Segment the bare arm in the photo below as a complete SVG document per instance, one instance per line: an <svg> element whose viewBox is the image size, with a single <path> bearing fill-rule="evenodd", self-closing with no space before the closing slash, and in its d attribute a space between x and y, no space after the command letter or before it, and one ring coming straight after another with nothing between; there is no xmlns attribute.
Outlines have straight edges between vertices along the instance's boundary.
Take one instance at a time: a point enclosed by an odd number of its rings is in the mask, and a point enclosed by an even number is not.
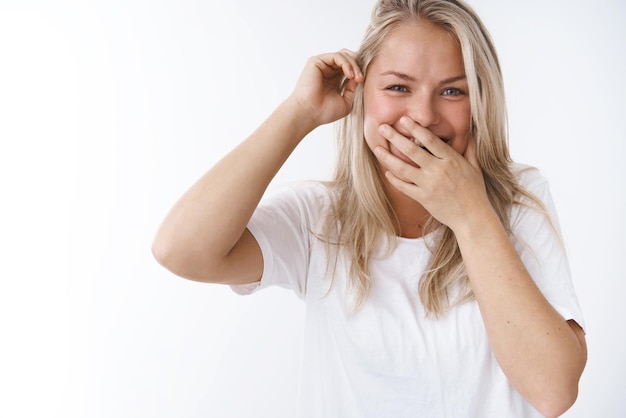
<svg viewBox="0 0 626 418"><path fill-rule="evenodd" d="M193 280L229 284L251 283L260 280L263 267L262 254L256 242L246 227L265 190L279 169L302 139L316 127L344 116L350 111L356 85L363 77L351 54L347 50L338 53L322 55L309 60L291 96L281 104L255 132L214 166L188 190L172 208L159 228L153 243L153 254L162 265L178 275ZM345 75L349 80L343 92L340 84Z"/></svg>
<svg viewBox="0 0 626 418"><path fill-rule="evenodd" d="M494 353L501 367L511 382L525 398L547 417L556 417L565 412L574 402L577 396L578 383L586 362L586 346L583 331L574 321L566 322L547 301L531 278L497 217L492 210L470 216L464 227L455 231L460 248Z"/></svg>
<svg viewBox="0 0 626 418"><path fill-rule="evenodd" d="M427 130L410 121L404 121L404 125L433 155L422 149L393 129L382 128L389 141L418 164L417 168L403 162L381 149L377 150L378 157L389 170L387 177L394 186L423 205L431 214L454 231L487 332L491 346L500 366L513 386L537 409L547 417L556 417L565 412L575 401L580 377L585 366L587 353L584 335L577 323L564 320L545 298L526 269L489 201L480 169L474 153L475 144L471 140L463 157Z"/></svg>

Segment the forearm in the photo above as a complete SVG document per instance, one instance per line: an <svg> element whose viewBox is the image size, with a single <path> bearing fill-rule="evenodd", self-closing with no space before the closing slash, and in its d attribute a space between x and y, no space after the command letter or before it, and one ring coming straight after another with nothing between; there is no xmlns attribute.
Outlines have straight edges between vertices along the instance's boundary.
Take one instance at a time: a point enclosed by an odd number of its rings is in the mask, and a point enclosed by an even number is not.
<svg viewBox="0 0 626 418"><path fill-rule="evenodd" d="M300 108L287 100L282 103L256 131L215 165L186 192L169 212L159 229L153 245L153 251L161 263L177 274L191 278L199 278L207 275L206 270L227 256L240 239L249 220L272 179L293 150L306 134L315 127L307 121Z"/></svg>
<svg viewBox="0 0 626 418"><path fill-rule="evenodd" d="M246 231L246 227L265 190L282 165L300 141L318 125L332 122L341 118L350 112L357 85L363 81L363 76L352 52L343 50L337 53L323 54L309 59L293 92L252 135L207 172L175 205L167 216L159 230L153 244L153 253L159 262L178 275L196 280L226 283L248 283L259 279L262 272L262 255L254 238Z"/></svg>
<svg viewBox="0 0 626 418"><path fill-rule="evenodd" d="M547 415L559 414L559 409L567 408L575 398L579 379L586 360L585 351L573 330L547 301L530 276L493 210L480 211L480 215L467 222L462 230L455 231L471 285L478 303L494 354L508 379L529 402Z"/></svg>

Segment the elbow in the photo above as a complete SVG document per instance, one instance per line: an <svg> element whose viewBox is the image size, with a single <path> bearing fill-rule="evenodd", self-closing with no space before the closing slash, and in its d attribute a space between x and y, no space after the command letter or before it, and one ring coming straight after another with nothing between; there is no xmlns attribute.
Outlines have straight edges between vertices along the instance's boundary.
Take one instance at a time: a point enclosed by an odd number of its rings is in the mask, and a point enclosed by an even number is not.
<svg viewBox="0 0 626 418"><path fill-rule="evenodd" d="M227 282L222 279L224 275L224 269L222 259L211 256L210 251L206 251L206 249L196 248L190 243L181 243L171 239L158 236L152 241L151 251L153 256L158 263L173 274L182 278L196 282L225 284Z"/></svg>
<svg viewBox="0 0 626 418"><path fill-rule="evenodd" d="M169 241L158 236L152 241L151 251L154 258L159 264L171 272L177 275L181 275L178 258L178 255Z"/></svg>
<svg viewBox="0 0 626 418"><path fill-rule="evenodd" d="M576 400L578 395L578 391L576 387L576 389L568 393L562 395L557 398L548 401L543 404L538 406L538 410L544 417L549 418L555 418L559 417L572 407Z"/></svg>
<svg viewBox="0 0 626 418"><path fill-rule="evenodd" d="M194 281L205 282L209 281L204 278L202 274L197 271L197 268L194 269L194 259L188 251L184 251L178 246L170 240L158 236L152 241L151 251L154 258L159 264L172 273L180 277Z"/></svg>
<svg viewBox="0 0 626 418"><path fill-rule="evenodd" d="M561 384L555 383L548 389L543 391L542 396L537 397L533 405L545 418L554 418L559 417L562 415L573 406L578 396L578 379L571 379L574 381Z"/></svg>
<svg viewBox="0 0 626 418"><path fill-rule="evenodd" d="M158 237L153 240L151 248L152 255L159 264L169 270L171 270L170 265L171 265L172 255L171 250L167 244L166 240L159 239Z"/></svg>
<svg viewBox="0 0 626 418"><path fill-rule="evenodd" d="M535 408L547 418L559 417L572 407L577 399L579 388L579 382L586 365L587 357L587 351L582 329L578 328L575 330L579 339L579 345L572 356L566 356L558 372L546 374L541 380L541 383L533 385L532 391L528 392L529 398L527 398Z"/></svg>

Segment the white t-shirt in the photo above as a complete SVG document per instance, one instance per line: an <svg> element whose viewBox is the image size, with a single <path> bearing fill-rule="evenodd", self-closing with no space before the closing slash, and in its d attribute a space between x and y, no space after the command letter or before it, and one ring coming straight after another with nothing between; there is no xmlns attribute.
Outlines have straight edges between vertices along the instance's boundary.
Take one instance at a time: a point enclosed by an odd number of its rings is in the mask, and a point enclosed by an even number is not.
<svg viewBox="0 0 626 418"><path fill-rule="evenodd" d="M511 386L494 358L477 304L474 300L453 308L441 318L427 317L417 293L419 279L429 265L431 255L425 241L433 236L415 239L398 238L397 248L386 257L383 244L370 266L373 285L367 301L355 315L350 315L344 263L338 263L331 287L325 245L312 232L321 232L324 215L332 201L330 191L322 183L307 183L286 189L264 200L249 223L249 229L259 243L264 259L262 282L232 287L237 293L247 294L274 284L291 289L306 303L305 326L298 417L332 418L477 417L541 417ZM515 246L528 270L548 300L565 319L573 319L583 326L583 319L573 288L566 256L558 239L542 214L521 205L512 208L511 222L516 236ZM555 222L557 220L547 182L535 169L520 173L520 183L543 201Z"/></svg>

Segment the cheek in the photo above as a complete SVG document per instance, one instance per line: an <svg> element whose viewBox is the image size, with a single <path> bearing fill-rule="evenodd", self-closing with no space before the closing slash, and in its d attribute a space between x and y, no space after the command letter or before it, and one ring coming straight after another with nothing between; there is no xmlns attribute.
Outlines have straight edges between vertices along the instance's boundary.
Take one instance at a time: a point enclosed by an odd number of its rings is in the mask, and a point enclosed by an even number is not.
<svg viewBox="0 0 626 418"><path fill-rule="evenodd" d="M386 144L386 142L379 133L378 129L381 124L386 123L392 125L396 123L399 118L403 113L397 109L397 107L382 98L375 100L366 100L364 102L364 131L365 137L370 147L376 142L379 144Z"/></svg>
<svg viewBox="0 0 626 418"><path fill-rule="evenodd" d="M470 118L470 111L468 106L466 109L462 109L459 113L455 119L454 126L454 140L452 144L450 144L458 153L462 154L464 153L468 143L471 139Z"/></svg>
<svg viewBox="0 0 626 418"><path fill-rule="evenodd" d="M464 154L470 139L470 135L466 135L461 137L455 138L454 143L450 144L455 151L462 155Z"/></svg>
<svg viewBox="0 0 626 418"><path fill-rule="evenodd" d="M379 141L380 134L378 132L378 128L381 123L379 119L376 104L371 101L366 99L364 102L364 133L365 139L370 148L372 149L376 146Z"/></svg>
<svg viewBox="0 0 626 418"><path fill-rule="evenodd" d="M366 109L364 117L364 135L365 139L369 146L373 149L380 136L378 130L378 126L380 125L374 116L369 114Z"/></svg>
<svg viewBox="0 0 626 418"><path fill-rule="evenodd" d="M365 117L380 124L385 123L393 124L398 120L400 116L404 114L405 109L400 106L397 100L386 97L380 97L376 98L372 98L369 100L365 100L364 105Z"/></svg>

